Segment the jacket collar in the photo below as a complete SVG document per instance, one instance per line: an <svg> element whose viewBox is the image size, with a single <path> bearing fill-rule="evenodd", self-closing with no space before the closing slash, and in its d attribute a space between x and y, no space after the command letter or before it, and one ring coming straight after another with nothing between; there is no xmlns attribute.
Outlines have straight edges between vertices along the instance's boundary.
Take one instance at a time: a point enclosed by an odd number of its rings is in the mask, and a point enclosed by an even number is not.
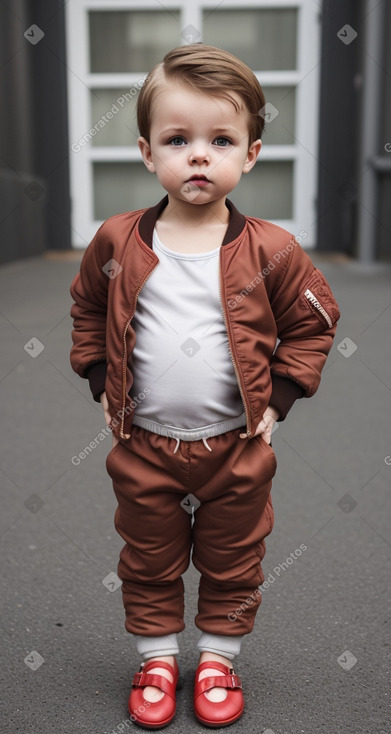
<svg viewBox="0 0 391 734"><path fill-rule="evenodd" d="M160 214L168 203L168 193L159 203L152 207L147 209L142 215L139 221L139 232L142 239L148 246L152 248L153 232L156 222ZM223 240L222 245L226 245L236 239L240 234L245 226L246 220L244 216L237 209L230 200L226 198L225 203L230 212L230 216L228 226Z"/></svg>

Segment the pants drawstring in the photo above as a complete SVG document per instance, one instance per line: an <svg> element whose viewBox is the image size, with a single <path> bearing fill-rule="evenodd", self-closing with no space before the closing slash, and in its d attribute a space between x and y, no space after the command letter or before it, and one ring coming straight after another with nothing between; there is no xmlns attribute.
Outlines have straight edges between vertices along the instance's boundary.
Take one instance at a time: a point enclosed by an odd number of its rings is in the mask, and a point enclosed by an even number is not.
<svg viewBox="0 0 391 734"><path fill-rule="evenodd" d="M208 445L207 440L206 438L202 438L202 440L206 448L211 452L212 452L212 450L210 446ZM176 438L176 442L177 442L173 452L175 454L177 451L180 444L180 439Z"/></svg>

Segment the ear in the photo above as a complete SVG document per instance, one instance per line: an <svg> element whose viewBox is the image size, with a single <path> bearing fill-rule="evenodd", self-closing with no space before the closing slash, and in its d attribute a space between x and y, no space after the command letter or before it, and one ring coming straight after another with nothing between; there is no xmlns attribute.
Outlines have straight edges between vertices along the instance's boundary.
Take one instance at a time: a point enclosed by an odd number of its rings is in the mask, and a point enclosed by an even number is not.
<svg viewBox="0 0 391 734"><path fill-rule="evenodd" d="M142 156L144 162L149 172L155 172L155 167L153 162L150 144L148 142L144 137L139 137L137 141L138 146Z"/></svg>
<svg viewBox="0 0 391 734"><path fill-rule="evenodd" d="M253 167L256 162L258 156L262 147L262 143L260 139L257 139L250 145L244 165L242 171L244 173L248 173Z"/></svg>

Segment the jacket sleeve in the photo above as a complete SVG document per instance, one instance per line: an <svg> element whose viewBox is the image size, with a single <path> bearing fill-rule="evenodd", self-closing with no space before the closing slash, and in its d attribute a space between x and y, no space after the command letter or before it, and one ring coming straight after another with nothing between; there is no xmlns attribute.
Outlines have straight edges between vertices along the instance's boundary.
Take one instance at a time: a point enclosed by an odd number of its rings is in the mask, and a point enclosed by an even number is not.
<svg viewBox="0 0 391 734"><path fill-rule="evenodd" d="M297 243L292 250L270 298L277 327L278 345L272 357L271 368L273 391L269 402L280 411L280 421L284 419L294 400L300 397L310 397L317 391L321 377L321 373L334 338L340 313L336 301L329 285L322 272L314 266L310 258Z"/></svg>
<svg viewBox="0 0 391 734"><path fill-rule="evenodd" d="M73 344L70 355L70 361L73 369L81 378L88 378L93 397L98 402L101 394L104 390L107 366L106 359L106 324L108 277L102 269L105 263L101 262L100 244L101 232L100 228L84 253L79 272L75 277L69 289L74 303L71 308L70 314L73 320L72 340Z"/></svg>

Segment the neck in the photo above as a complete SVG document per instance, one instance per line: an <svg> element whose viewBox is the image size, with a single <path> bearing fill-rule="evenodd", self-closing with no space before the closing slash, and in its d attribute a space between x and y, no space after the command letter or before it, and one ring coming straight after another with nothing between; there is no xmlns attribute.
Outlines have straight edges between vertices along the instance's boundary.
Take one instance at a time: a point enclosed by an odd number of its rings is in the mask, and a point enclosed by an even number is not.
<svg viewBox="0 0 391 734"><path fill-rule="evenodd" d="M212 202L200 205L172 198L169 194L168 197L169 200L159 219L168 223L184 225L191 227L193 226L214 225L228 225L230 216L229 211L225 204L225 198Z"/></svg>

